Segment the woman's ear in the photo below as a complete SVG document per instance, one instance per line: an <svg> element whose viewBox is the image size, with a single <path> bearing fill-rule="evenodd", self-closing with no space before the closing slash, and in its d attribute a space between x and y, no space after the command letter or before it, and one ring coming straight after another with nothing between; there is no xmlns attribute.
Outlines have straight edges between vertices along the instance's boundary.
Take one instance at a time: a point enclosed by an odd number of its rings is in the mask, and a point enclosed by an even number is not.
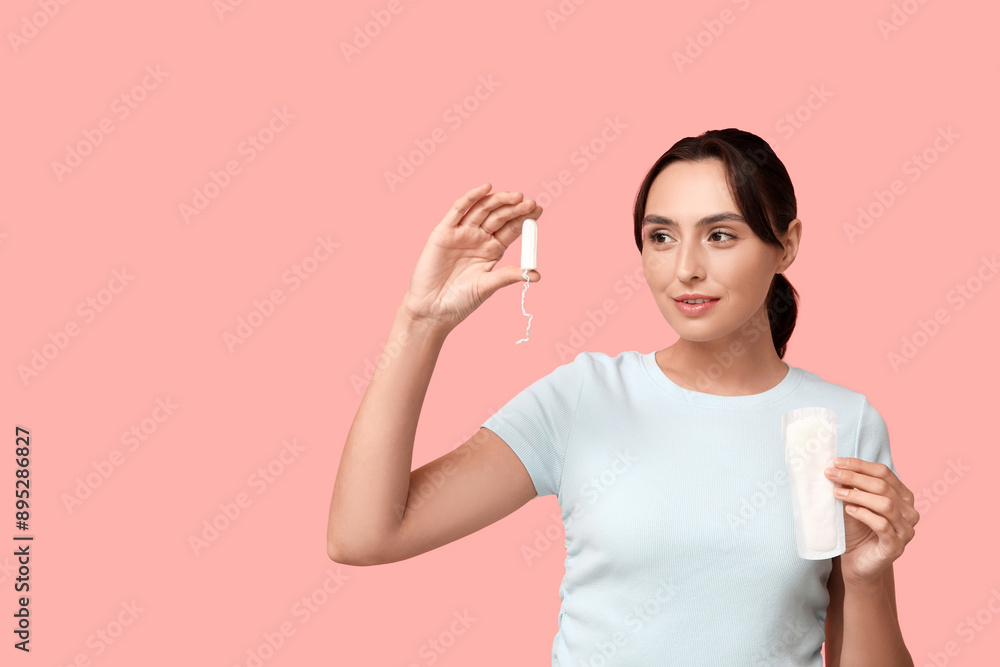
<svg viewBox="0 0 1000 667"><path fill-rule="evenodd" d="M792 263L796 257L799 244L801 239L802 227L800 219L796 218L790 221L782 242L783 250L777 267L775 273L783 273Z"/></svg>

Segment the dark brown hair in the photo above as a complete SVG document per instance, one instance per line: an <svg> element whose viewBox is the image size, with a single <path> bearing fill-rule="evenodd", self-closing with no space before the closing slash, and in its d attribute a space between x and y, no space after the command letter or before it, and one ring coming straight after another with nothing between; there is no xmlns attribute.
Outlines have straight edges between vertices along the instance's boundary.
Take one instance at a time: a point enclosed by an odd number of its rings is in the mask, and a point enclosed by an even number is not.
<svg viewBox="0 0 1000 667"><path fill-rule="evenodd" d="M657 160L646 175L637 193L634 209L634 232L636 244L641 253L643 245L642 226L649 190L656 176L671 163L682 160L695 161L718 158L723 164L730 192L739 212L746 220L753 232L766 243L782 248L779 236L785 234L791 221L797 217L796 200L792 183L786 169L766 141L754 134L734 128L707 131L696 137L687 137L678 141ZM774 346L779 358L783 357L796 320L798 293L783 274L779 273L773 277L766 299L768 317Z"/></svg>

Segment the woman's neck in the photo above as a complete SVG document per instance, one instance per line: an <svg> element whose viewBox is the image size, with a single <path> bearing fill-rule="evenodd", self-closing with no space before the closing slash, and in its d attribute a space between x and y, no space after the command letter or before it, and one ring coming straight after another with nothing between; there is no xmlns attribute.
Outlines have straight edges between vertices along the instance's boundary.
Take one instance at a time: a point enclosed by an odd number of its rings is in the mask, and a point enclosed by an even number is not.
<svg viewBox="0 0 1000 667"><path fill-rule="evenodd" d="M760 336L753 340L737 331L731 336L709 341L692 341L682 338L670 346L656 353L655 358L660 368L674 384L694 391L725 396L737 396L761 393L779 384L789 371L786 365L778 356L769 333L766 337Z"/></svg>

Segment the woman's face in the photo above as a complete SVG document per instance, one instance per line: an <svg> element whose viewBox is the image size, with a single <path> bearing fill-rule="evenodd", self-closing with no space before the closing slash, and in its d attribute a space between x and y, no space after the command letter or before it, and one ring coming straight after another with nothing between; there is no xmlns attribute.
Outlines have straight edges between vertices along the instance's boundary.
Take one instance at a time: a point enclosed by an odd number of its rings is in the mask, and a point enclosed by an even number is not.
<svg viewBox="0 0 1000 667"><path fill-rule="evenodd" d="M716 159L696 161L678 161L670 164L657 175L649 190L644 218L642 260L645 278L664 317L681 338L696 341L714 340L737 331L753 317L759 333L766 325L765 298L775 273L783 271L794 257L794 249L789 259L781 248L767 244L755 235L739 213L728 189L722 162ZM679 300L688 294L703 295L713 301L701 306L687 306Z"/></svg>

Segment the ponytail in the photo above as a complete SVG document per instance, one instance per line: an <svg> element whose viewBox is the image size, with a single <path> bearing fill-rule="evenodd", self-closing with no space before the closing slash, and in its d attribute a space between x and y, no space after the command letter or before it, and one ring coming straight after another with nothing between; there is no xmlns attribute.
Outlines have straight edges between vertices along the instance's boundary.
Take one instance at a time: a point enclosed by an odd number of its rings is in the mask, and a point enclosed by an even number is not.
<svg viewBox="0 0 1000 667"><path fill-rule="evenodd" d="M797 315L797 301L798 293L785 276L780 272L775 275L768 293L767 302L767 310L774 347L780 359L785 355L787 343L793 331Z"/></svg>

